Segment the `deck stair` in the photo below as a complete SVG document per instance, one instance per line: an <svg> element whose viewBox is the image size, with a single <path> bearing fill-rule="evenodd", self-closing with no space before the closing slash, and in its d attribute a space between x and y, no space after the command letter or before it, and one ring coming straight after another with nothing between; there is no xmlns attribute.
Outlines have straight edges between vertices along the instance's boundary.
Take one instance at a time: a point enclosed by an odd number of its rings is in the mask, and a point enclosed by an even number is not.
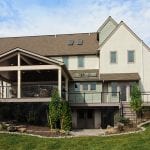
<svg viewBox="0 0 150 150"><path fill-rule="evenodd" d="M123 109L123 115L125 118L129 118L130 120L135 121L136 119L136 114L132 109L130 106L130 103L128 102L124 102L122 103Z"/></svg>

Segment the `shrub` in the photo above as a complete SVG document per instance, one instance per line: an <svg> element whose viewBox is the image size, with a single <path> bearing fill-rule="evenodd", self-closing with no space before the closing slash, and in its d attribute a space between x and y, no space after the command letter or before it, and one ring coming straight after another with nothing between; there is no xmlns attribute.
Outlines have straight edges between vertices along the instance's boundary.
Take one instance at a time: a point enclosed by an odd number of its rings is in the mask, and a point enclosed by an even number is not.
<svg viewBox="0 0 150 150"><path fill-rule="evenodd" d="M59 121L60 117L60 106L61 108L60 101L60 97L57 90L55 89L52 93L52 97L50 102L49 105L49 124L51 129L56 129L58 125L57 125Z"/></svg>
<svg viewBox="0 0 150 150"><path fill-rule="evenodd" d="M130 104L131 108L135 111L136 115L136 124L137 122L137 117L140 112L141 112L142 108L142 102L140 89L138 85L136 84L135 83L132 87L131 92L131 99Z"/></svg>
<svg viewBox="0 0 150 150"><path fill-rule="evenodd" d="M69 103L66 101L62 101L61 104L61 114L60 119L61 125L61 129L67 131L71 130L71 123L72 125L71 119L72 121L71 114L71 110L69 106Z"/></svg>
<svg viewBox="0 0 150 150"><path fill-rule="evenodd" d="M129 118L121 117L119 117L118 122L123 123L125 125L129 125L130 121Z"/></svg>
<svg viewBox="0 0 150 150"><path fill-rule="evenodd" d="M71 129L71 111L69 105L69 103L65 101L61 100L60 96L59 95L57 90L54 90L52 94L52 98L49 104L49 117L48 115L49 120L49 124L51 129L56 129L58 128L67 131Z"/></svg>

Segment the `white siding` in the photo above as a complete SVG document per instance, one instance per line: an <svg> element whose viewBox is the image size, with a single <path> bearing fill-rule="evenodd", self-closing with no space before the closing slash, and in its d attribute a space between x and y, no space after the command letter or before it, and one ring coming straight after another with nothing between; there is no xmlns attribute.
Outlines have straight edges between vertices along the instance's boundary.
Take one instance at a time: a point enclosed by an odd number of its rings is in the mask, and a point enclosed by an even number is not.
<svg viewBox="0 0 150 150"><path fill-rule="evenodd" d="M86 55L88 56L84 56L84 60L85 62L84 67L80 68L78 66L78 56L68 56L68 70L76 70L91 69L99 69L99 58L95 55L88 55L90 56ZM52 57L57 60L62 61L62 57Z"/></svg>
<svg viewBox="0 0 150 150"><path fill-rule="evenodd" d="M143 75L142 82L144 86L143 85L144 91L150 92L150 51L148 50L144 47L143 48Z"/></svg>
<svg viewBox="0 0 150 150"><path fill-rule="evenodd" d="M101 49L100 54L100 73L139 73L141 80L140 82L141 88L144 92L150 91L150 52L147 47L144 46L142 42L141 42L130 33L124 25L121 25L121 26L107 42L108 43L105 43ZM134 50L135 52L135 62L133 63L128 63L127 60L127 54L128 50ZM117 64L111 64L110 61L110 51L117 51Z"/></svg>
<svg viewBox="0 0 150 150"><path fill-rule="evenodd" d="M101 73L133 73L138 72L140 73L141 68L138 66L141 66L141 47L140 43L141 44L126 28L122 25L118 30L107 42L102 48L100 54L100 69ZM128 50L135 50L135 62L133 63L128 63L127 60L127 54ZM110 61L110 52L112 51L116 51L117 53L117 64L111 64Z"/></svg>

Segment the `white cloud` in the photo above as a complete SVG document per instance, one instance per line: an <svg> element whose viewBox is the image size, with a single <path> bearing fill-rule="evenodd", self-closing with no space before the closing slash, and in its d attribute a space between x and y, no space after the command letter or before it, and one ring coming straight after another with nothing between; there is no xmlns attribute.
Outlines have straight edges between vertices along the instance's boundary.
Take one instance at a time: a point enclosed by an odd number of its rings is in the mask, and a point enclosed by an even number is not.
<svg viewBox="0 0 150 150"><path fill-rule="evenodd" d="M18 0L9 0L9 3L7 3L7 0L0 0L0 36L13 36L28 35L51 34L67 33L84 32L92 32L96 31L106 18L110 15L115 18L119 22L121 20L125 21L144 41L150 45L150 0L133 0L135 1L129 0L124 1L122 0L82 0L69 0L63 5L58 6L60 7L55 6L51 6L39 5L39 3L35 3L35 0L31 4L26 2L22 3Z"/></svg>

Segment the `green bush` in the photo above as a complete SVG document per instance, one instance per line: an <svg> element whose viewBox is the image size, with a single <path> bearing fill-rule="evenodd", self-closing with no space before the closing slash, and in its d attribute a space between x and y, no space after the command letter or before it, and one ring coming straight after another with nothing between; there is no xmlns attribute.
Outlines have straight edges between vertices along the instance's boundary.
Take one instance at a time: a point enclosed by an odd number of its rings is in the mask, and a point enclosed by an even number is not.
<svg viewBox="0 0 150 150"><path fill-rule="evenodd" d="M51 129L55 129L58 128L59 120L60 122L60 108L61 106L60 97L57 90L55 89L52 93L52 97L50 102L49 105L49 124Z"/></svg>
<svg viewBox="0 0 150 150"><path fill-rule="evenodd" d="M131 89L131 98L130 105L133 110L134 112L135 110L136 116L136 125L137 123L137 118L140 113L141 113L142 107L142 101L140 88L138 84L137 83L133 85Z"/></svg>
<svg viewBox="0 0 150 150"><path fill-rule="evenodd" d="M118 122L123 123L125 125L129 125L130 121L130 119L128 118L123 117L119 117L118 120Z"/></svg>
<svg viewBox="0 0 150 150"><path fill-rule="evenodd" d="M49 121L49 125L51 129L61 129L66 131L71 129L71 111L69 105L69 103L65 101L61 100L61 99L57 90L54 90L52 94L52 98L49 104L49 117L48 115Z"/></svg>
<svg viewBox="0 0 150 150"><path fill-rule="evenodd" d="M60 118L61 122L60 120L61 124L61 129L66 131L70 131L71 129L72 120L71 115L71 110L69 106L69 103L66 101L62 101L61 104L61 114Z"/></svg>

